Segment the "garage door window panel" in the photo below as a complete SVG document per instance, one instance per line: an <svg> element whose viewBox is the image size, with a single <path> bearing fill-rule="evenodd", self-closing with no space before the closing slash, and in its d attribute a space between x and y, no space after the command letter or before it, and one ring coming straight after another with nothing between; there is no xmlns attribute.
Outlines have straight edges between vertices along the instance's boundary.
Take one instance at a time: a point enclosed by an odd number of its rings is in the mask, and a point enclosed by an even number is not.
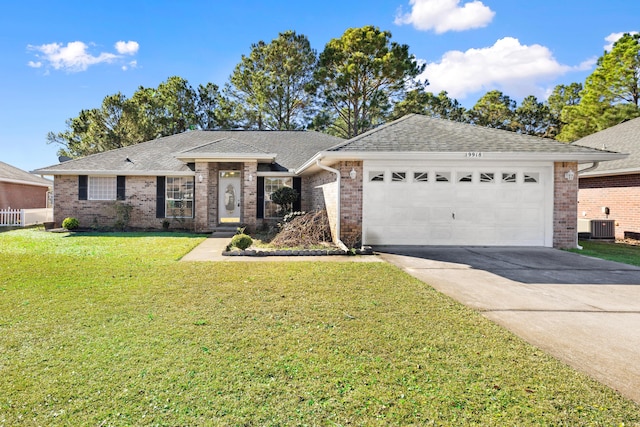
<svg viewBox="0 0 640 427"><path fill-rule="evenodd" d="M524 183L538 183L539 181L539 173L529 172L528 172L524 174Z"/></svg>
<svg viewBox="0 0 640 427"><path fill-rule="evenodd" d="M391 174L391 178L392 182L406 182L406 172L392 172Z"/></svg>
<svg viewBox="0 0 640 427"><path fill-rule="evenodd" d="M480 175L480 182L483 183L494 183L495 181L495 174L491 172L481 172Z"/></svg>
<svg viewBox="0 0 640 427"><path fill-rule="evenodd" d="M451 173L449 172L436 172L436 176L435 181L439 183L450 182L451 178Z"/></svg>
<svg viewBox="0 0 640 427"><path fill-rule="evenodd" d="M429 182L428 172L414 172L414 182Z"/></svg>
<svg viewBox="0 0 640 427"><path fill-rule="evenodd" d="M512 173L510 172L508 173L502 173L502 183L513 183L513 184L517 183L517 177L516 173Z"/></svg>
<svg viewBox="0 0 640 427"><path fill-rule="evenodd" d="M473 182L473 174L470 172L462 172L458 173L458 182L463 183L469 183Z"/></svg>
<svg viewBox="0 0 640 427"><path fill-rule="evenodd" d="M384 172L378 171L370 171L369 174L369 181L372 182L384 182Z"/></svg>

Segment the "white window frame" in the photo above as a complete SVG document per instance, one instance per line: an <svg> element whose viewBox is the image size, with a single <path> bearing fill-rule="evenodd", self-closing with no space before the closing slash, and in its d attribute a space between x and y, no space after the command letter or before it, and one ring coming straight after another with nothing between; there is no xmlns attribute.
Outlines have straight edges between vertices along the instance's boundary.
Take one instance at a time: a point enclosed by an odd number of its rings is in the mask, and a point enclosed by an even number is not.
<svg viewBox="0 0 640 427"><path fill-rule="evenodd" d="M263 216L268 219L281 218L278 214L279 206L271 200L271 195L280 188L285 187L293 188L293 177L284 177L264 176L264 195Z"/></svg>
<svg viewBox="0 0 640 427"><path fill-rule="evenodd" d="M165 218L193 218L194 212L193 205L194 195L195 181L194 177L186 176L178 176L174 177L168 176L165 179ZM176 215L182 210L185 215Z"/></svg>
<svg viewBox="0 0 640 427"><path fill-rule="evenodd" d="M117 196L117 176L88 176L87 200L116 200Z"/></svg>

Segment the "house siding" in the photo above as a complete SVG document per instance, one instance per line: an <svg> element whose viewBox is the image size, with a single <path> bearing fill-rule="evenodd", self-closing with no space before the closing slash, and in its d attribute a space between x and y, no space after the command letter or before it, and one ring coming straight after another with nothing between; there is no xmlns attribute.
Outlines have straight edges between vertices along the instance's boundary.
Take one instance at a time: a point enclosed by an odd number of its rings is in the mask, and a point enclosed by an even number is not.
<svg viewBox="0 0 640 427"><path fill-rule="evenodd" d="M577 206L578 184L577 174L573 180L568 180L564 175L571 170L576 174L577 168L577 162L556 162L554 165L554 188L553 229L553 247L561 249L577 247Z"/></svg>
<svg viewBox="0 0 640 427"><path fill-rule="evenodd" d="M340 199L341 220L340 225L340 239L349 247L358 246L362 238L362 161L343 161L331 167L339 171L341 176ZM303 210L310 210L327 209L332 235L335 236L337 225L336 213L337 209L336 180L336 174L323 170L303 181L303 190L307 196L303 200ZM353 167L356 172L356 179L351 179L349 174Z"/></svg>
<svg viewBox="0 0 640 427"><path fill-rule="evenodd" d="M74 217L78 219L81 227L114 227L116 220L115 200L79 200L78 187L78 176L55 176L54 190L55 194L54 203L54 223L60 226L65 217ZM125 200L117 202L132 205L129 226L135 228L143 228L158 229L162 227L163 218L156 218L156 186L157 176L126 176L126 195ZM183 219L169 219L171 227L192 229L193 225L193 219L187 218Z"/></svg>
<svg viewBox="0 0 640 427"><path fill-rule="evenodd" d="M34 186L25 184L2 182L0 182L0 209L6 209L10 207L12 209L22 209L43 208L47 207L47 196L48 188L41 186Z"/></svg>
<svg viewBox="0 0 640 427"><path fill-rule="evenodd" d="M602 211L602 207L608 207L610 211L609 219L615 220L615 238L623 239L626 233L640 233L640 174L636 174L596 177L580 177L579 184L577 214L579 218L592 219L605 219L606 215Z"/></svg>

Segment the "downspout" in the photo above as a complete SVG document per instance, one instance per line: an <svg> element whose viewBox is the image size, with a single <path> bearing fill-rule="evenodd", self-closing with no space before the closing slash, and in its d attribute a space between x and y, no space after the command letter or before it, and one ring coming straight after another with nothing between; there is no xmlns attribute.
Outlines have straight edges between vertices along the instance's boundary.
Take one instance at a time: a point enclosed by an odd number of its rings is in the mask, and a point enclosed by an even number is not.
<svg viewBox="0 0 640 427"><path fill-rule="evenodd" d="M340 237L341 209L341 175L339 170L332 168L322 164L320 158L316 160L316 165L322 169L335 174L336 175L337 191L336 219L336 243L341 250L348 251L348 249L345 244L341 241Z"/></svg>
<svg viewBox="0 0 640 427"><path fill-rule="evenodd" d="M579 174L590 171L595 169L599 166L599 162L593 162L593 165L584 169L580 170L578 170L578 174Z"/></svg>

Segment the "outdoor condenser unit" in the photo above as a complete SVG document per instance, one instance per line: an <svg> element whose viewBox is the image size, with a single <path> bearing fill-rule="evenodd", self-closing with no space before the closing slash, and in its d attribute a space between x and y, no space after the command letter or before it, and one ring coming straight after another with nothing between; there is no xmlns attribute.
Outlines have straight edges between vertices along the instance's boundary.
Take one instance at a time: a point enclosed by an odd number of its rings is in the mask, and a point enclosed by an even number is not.
<svg viewBox="0 0 640 427"><path fill-rule="evenodd" d="M615 221L607 219L608 220L597 220L593 219L595 220L591 220L591 238L596 239L615 239Z"/></svg>

